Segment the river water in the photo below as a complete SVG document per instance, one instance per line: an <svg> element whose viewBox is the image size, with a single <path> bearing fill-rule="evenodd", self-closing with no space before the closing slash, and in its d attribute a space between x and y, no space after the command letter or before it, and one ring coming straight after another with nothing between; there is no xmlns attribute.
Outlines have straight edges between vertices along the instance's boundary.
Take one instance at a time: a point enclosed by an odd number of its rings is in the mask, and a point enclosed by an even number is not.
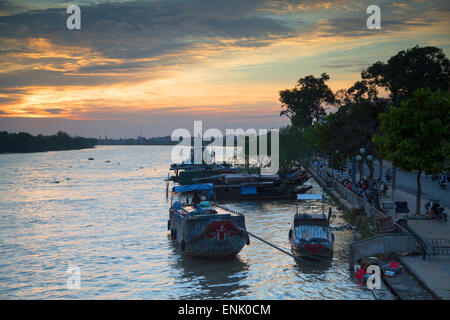
<svg viewBox="0 0 450 320"><path fill-rule="evenodd" d="M330 265L318 265L312 268L297 264L292 258L252 238L250 245L245 247L236 258L225 261L207 261L183 256L172 244L167 229L169 203L165 195L166 184L163 180L169 171L171 146L100 146L94 149L24 154L0 154L0 298L5 299L258 299L373 299L372 293L367 288L350 280L348 268L348 248L355 236L353 231L335 231L335 253ZM228 202L223 204L245 214L248 230L284 248L289 249L288 232L295 210L295 201L263 201L257 202ZM67 289L68 266L79 267L80 273L80 289ZM320 187L311 180L314 187L313 192L321 192ZM333 204L327 200L326 209L330 206L339 214Z"/></svg>

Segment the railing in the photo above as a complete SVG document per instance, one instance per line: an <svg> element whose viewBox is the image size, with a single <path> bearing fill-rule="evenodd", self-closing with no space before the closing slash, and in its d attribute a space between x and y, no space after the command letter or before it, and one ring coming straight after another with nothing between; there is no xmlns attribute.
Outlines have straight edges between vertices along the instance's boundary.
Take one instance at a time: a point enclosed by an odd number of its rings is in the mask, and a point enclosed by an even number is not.
<svg viewBox="0 0 450 320"><path fill-rule="evenodd" d="M309 170L316 176L324 181L327 186L331 185L341 197L351 203L353 208L361 208L364 214L370 217L386 217L384 213L376 208L372 205L360 197L343 185L333 177L329 176L325 171L325 169L319 170L315 170L317 169L310 165ZM396 227L404 233L413 236L420 245L424 251L427 256L438 254L438 252L448 252L449 248L448 247L449 243L447 241L446 246L436 246L433 250L432 239L428 239L428 241L425 241L418 235L411 230L407 230L402 226L395 222L393 222Z"/></svg>
<svg viewBox="0 0 450 320"><path fill-rule="evenodd" d="M425 239L425 240L429 245L431 248L431 254L434 255L450 255L450 239Z"/></svg>
<svg viewBox="0 0 450 320"><path fill-rule="evenodd" d="M312 167L308 168L318 177L324 180L327 186L331 185L341 197L351 203L353 208L358 208L362 209L364 214L370 217L383 217L384 213L379 210L375 207L357 195L356 194L334 178L330 176L323 170L317 170Z"/></svg>

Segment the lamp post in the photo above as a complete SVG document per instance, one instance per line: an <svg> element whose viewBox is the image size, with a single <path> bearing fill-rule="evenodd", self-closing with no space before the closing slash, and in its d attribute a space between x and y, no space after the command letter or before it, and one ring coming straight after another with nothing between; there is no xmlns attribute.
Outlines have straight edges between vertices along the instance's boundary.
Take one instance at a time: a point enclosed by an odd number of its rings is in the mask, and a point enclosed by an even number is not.
<svg viewBox="0 0 450 320"><path fill-rule="evenodd" d="M362 176L360 179L361 181L364 176L364 155L366 151L365 148L361 147L363 148L360 148L361 160Z"/></svg>
<svg viewBox="0 0 450 320"><path fill-rule="evenodd" d="M370 184L372 184L372 176L373 164L372 166L373 157L372 155L368 155L367 158L369 168L370 172L369 181L370 179Z"/></svg>
<svg viewBox="0 0 450 320"><path fill-rule="evenodd" d="M361 163L363 159L361 156L362 155L357 155L356 158L357 162L358 160L359 168L359 181L361 181L362 177L362 167Z"/></svg>

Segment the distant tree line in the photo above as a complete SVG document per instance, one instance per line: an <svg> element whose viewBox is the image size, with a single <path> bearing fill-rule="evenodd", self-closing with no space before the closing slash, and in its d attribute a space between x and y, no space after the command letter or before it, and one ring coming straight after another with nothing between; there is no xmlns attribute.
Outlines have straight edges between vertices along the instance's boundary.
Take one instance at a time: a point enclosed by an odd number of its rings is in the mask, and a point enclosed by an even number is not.
<svg viewBox="0 0 450 320"><path fill-rule="evenodd" d="M147 138L143 137L133 138L124 138L112 139L110 138L98 139L98 145L174 145L178 144L178 141L171 141L171 136L165 136L163 137L157 137Z"/></svg>
<svg viewBox="0 0 450 320"><path fill-rule="evenodd" d="M61 131L54 135L46 136L41 134L36 136L24 132L16 133L9 133L3 130L0 134L0 153L18 153L41 152L48 151L71 150L89 148L93 148L97 143L97 139L93 138L72 137L66 133Z"/></svg>

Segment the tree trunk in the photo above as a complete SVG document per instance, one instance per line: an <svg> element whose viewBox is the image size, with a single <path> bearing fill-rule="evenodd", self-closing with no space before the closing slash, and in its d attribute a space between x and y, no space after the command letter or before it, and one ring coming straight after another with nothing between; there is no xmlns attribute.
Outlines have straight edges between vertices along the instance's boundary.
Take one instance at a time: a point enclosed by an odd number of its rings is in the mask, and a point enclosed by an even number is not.
<svg viewBox="0 0 450 320"><path fill-rule="evenodd" d="M372 184L374 175L374 167L372 162L369 167L370 173L369 178L370 184Z"/></svg>
<svg viewBox="0 0 450 320"><path fill-rule="evenodd" d="M378 159L379 163L380 170L379 172L379 176L378 180L382 181L380 180L382 180L383 164L383 159L381 158Z"/></svg>
<svg viewBox="0 0 450 320"><path fill-rule="evenodd" d="M420 214L421 198L421 175L422 171L420 170L418 170L417 177L417 187L416 204L416 214Z"/></svg>

